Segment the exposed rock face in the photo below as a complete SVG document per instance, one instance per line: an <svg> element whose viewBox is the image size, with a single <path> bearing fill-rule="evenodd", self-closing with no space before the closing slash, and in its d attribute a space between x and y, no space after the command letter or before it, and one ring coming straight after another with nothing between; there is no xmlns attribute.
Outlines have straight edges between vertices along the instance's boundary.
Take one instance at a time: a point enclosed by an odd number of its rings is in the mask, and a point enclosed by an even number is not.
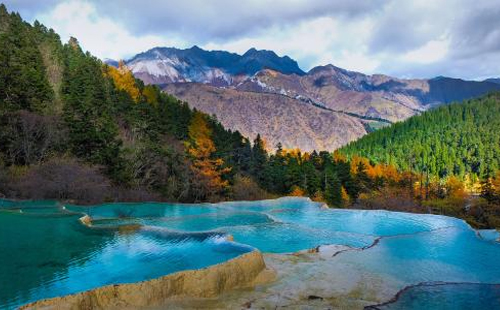
<svg viewBox="0 0 500 310"><path fill-rule="evenodd" d="M21 309L130 309L163 305L171 298L212 298L232 289L252 286L257 283L273 280L273 273L267 270L262 254L255 250L223 263L199 270L179 272L156 279L132 284L111 285L72 295L43 300L25 305Z"/></svg>
<svg viewBox="0 0 500 310"><path fill-rule="evenodd" d="M171 84L166 87L165 91L179 98L188 102L191 106L211 115L216 115L219 121L227 128L240 131L242 135L254 139L259 132L265 139L269 148L274 148L278 142L281 142L284 148L299 148L304 151L321 150L333 150L366 134L366 130L361 119L337 112L328 111L286 96L276 94L260 93L218 88L207 85L188 83L182 84Z"/></svg>

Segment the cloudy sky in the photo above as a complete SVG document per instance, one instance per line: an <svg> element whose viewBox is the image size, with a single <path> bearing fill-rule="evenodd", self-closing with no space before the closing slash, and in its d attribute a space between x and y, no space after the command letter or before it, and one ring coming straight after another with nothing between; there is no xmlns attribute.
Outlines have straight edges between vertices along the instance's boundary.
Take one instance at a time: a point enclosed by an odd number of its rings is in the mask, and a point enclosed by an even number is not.
<svg viewBox="0 0 500 310"><path fill-rule="evenodd" d="M368 0L364 1L338 0L169 0L158 1L148 0L8 0L4 2L10 10L19 11L23 17L29 21L38 20L57 31L65 41L71 36L77 37L83 48L102 58L125 59L155 46L169 46L185 48L195 45L211 50L220 49L243 53L251 47L273 50L280 55L288 55L296 60L304 71L316 66L331 63L337 66L366 73L381 73L403 77L431 77L442 75L471 79L482 79L488 77L500 77L500 0Z"/></svg>

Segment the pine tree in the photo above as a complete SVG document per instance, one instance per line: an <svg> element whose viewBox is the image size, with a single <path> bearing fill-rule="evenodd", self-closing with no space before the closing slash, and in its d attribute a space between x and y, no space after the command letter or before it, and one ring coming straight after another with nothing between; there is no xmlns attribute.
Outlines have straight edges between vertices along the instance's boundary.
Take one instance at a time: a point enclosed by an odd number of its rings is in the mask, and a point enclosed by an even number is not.
<svg viewBox="0 0 500 310"><path fill-rule="evenodd" d="M303 182L302 188L306 189L308 194L312 196L318 191L319 191L321 187L321 183L320 176L314 165L312 157L308 160L304 162L301 167L302 168Z"/></svg>
<svg viewBox="0 0 500 310"><path fill-rule="evenodd" d="M64 118L69 129L70 147L74 155L92 163L106 166L108 174L116 180L124 181L123 164L120 154L121 141L117 139L117 127L110 113L111 103L105 87L106 83L101 70L101 64L99 60L84 54L80 48L76 39L72 38L65 48L66 58L66 64L63 83L63 93L65 101Z"/></svg>
<svg viewBox="0 0 500 310"><path fill-rule="evenodd" d="M49 106L54 97L53 91L47 79L42 57L36 39L36 35L32 27L24 23L19 15L14 13L7 15L4 6L0 15L7 20L1 22L6 30L0 33L0 111L4 112L9 111L14 111L22 109L32 111L37 111L41 112Z"/></svg>
<svg viewBox="0 0 500 310"><path fill-rule="evenodd" d="M328 164L325 168L324 173L324 197L326 201L330 206L335 207L342 207L342 185L332 164Z"/></svg>
<svg viewBox="0 0 500 310"><path fill-rule="evenodd" d="M354 179L356 180L354 180L357 184L359 186L359 190L360 192L364 192L368 191L371 186L371 180L367 172L367 168L366 164L362 161L360 161L357 165L356 173Z"/></svg>
<svg viewBox="0 0 500 310"><path fill-rule="evenodd" d="M302 173L300 165L299 158L292 156L288 153L287 158L286 181L285 183L287 188L290 189L294 187L299 187L303 186L303 180Z"/></svg>
<svg viewBox="0 0 500 310"><path fill-rule="evenodd" d="M265 144L259 133L253 143L252 154L251 173L256 179L258 183L264 183L265 181L264 170L265 172L268 157Z"/></svg>
<svg viewBox="0 0 500 310"><path fill-rule="evenodd" d="M276 153L270 157L268 163L264 172L264 184L261 185L271 192L283 195L289 192L289 191L286 185L287 179L287 166L286 159L284 155L282 147L280 143L278 143Z"/></svg>

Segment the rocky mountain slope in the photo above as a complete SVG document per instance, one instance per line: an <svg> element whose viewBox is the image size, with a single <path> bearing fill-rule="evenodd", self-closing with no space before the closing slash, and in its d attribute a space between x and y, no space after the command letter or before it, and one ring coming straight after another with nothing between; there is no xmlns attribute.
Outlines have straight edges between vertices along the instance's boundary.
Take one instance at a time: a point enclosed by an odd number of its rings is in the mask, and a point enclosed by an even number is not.
<svg viewBox="0 0 500 310"><path fill-rule="evenodd" d="M295 61L286 56L280 57L271 51L251 49L242 55L221 51L207 51L195 46L189 49L163 48L154 48L144 53L139 54L126 63L134 74L148 84L158 84L184 82L195 82L206 83L218 86L227 86L235 84L265 68L277 70L286 74L295 73L300 75L304 74Z"/></svg>
<svg viewBox="0 0 500 310"><path fill-rule="evenodd" d="M494 90L500 90L500 86L490 81L480 82L441 77L428 80L422 79L400 79L378 74L372 75L367 75L342 69L331 65L312 68L305 76L287 75L277 71L265 70L259 72L251 78L235 86L239 90L280 93L299 99L307 98L315 103L337 111L349 112L365 117L387 120L393 122L400 121L435 106L480 96Z"/></svg>
<svg viewBox="0 0 500 310"><path fill-rule="evenodd" d="M268 148L274 148L278 142L282 143L284 148L294 148L299 147L304 151L321 150L330 150L335 149L366 134L365 125L371 122L339 112L334 112L314 106L286 96L277 94L242 91L231 89L218 88L213 86L194 83L168 84L163 90L188 102L193 107L211 115L216 115L224 126L238 130L245 136L254 138L258 132L265 138Z"/></svg>
<svg viewBox="0 0 500 310"><path fill-rule="evenodd" d="M381 125L404 120L435 106L480 96L491 91L500 90L500 85L494 79L480 82L442 77L431 79L401 79L379 74L371 75L350 71L330 65L315 67L306 73L301 70L295 61L286 56L280 57L271 51L259 51L252 49L242 55L221 51L206 51L196 46L185 50L170 48L154 48L125 62L133 73L147 84L159 84L167 91L202 111L216 115L226 127L239 131L252 138L261 133L271 143L280 141L288 147L298 147L305 150L326 148L330 150L346 143ZM342 123L331 123L347 117L357 125L344 127ZM255 107L257 101L260 108L267 110L265 115ZM317 118L318 113L331 116ZM316 122L329 122L319 126ZM288 122L284 122L284 115L287 115ZM290 126L295 123L301 126Z"/></svg>

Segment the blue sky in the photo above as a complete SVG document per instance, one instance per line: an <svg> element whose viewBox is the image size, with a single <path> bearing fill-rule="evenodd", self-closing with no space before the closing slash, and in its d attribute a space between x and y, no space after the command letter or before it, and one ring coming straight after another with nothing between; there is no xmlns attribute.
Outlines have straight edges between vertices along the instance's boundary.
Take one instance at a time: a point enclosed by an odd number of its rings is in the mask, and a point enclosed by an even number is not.
<svg viewBox="0 0 500 310"><path fill-rule="evenodd" d="M38 20L57 31L65 42L71 36L77 37L83 48L102 58L125 59L155 46L170 46L184 48L196 45L206 49L220 49L243 53L251 47L273 50L280 55L288 55L298 61L302 69L307 70L318 65L333 64L337 66L370 74L379 73L410 78L424 78L442 75L471 79L481 79L500 76L500 1L480 0L420 0L416 1L384 0L349 1L345 0L249 0L245 1L217 0L152 1L114 0L101 1L93 0L6 0L6 4L9 10L19 11L23 17L29 21Z"/></svg>

